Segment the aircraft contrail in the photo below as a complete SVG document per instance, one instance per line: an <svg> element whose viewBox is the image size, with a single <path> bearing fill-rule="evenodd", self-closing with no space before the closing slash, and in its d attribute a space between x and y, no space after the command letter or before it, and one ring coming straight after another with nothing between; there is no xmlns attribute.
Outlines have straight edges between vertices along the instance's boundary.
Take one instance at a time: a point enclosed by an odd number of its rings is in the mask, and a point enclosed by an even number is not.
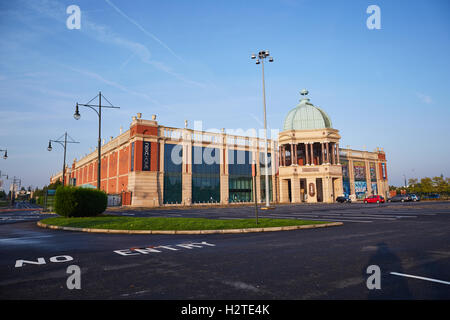
<svg viewBox="0 0 450 320"><path fill-rule="evenodd" d="M117 12L137 27L143 32L150 37L156 41L165 48L175 57L179 60L183 62L183 60L170 48L162 41L154 35L146 30L138 23L125 14L124 12L117 7L109 0L105 0L105 2L109 5Z"/></svg>

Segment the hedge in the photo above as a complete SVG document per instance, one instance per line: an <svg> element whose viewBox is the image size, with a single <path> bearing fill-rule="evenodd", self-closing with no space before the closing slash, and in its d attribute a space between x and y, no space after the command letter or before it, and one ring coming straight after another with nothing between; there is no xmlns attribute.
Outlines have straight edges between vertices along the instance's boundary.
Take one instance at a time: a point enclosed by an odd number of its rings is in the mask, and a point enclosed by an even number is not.
<svg viewBox="0 0 450 320"><path fill-rule="evenodd" d="M66 217L90 217L99 215L106 210L107 204L107 196L105 192L99 190L68 186L63 187L61 186L56 189L54 209L57 214Z"/></svg>

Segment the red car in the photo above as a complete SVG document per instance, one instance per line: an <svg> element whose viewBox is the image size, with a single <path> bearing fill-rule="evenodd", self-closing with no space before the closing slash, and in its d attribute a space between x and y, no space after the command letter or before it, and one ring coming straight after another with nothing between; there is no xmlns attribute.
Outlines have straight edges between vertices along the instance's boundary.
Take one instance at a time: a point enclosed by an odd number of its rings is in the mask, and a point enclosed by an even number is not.
<svg viewBox="0 0 450 320"><path fill-rule="evenodd" d="M385 203L385 201L384 197L377 195L374 195L367 197L364 199L364 203Z"/></svg>

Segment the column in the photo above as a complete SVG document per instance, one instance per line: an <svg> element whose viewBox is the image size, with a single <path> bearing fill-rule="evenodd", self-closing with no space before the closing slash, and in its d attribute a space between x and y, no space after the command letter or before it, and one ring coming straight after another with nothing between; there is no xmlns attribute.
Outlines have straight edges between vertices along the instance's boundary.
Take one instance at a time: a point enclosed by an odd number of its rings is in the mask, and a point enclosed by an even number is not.
<svg viewBox="0 0 450 320"><path fill-rule="evenodd" d="M188 130L183 130L182 137L182 181L182 204L187 205L192 205L192 138Z"/></svg>
<svg viewBox="0 0 450 320"><path fill-rule="evenodd" d="M314 165L314 157L313 146L313 142L311 142L310 147L311 155L310 159L311 161L311 165Z"/></svg>
<svg viewBox="0 0 450 320"><path fill-rule="evenodd" d="M349 169L348 167L349 173L350 189L350 193L351 195L355 195L355 184L354 171L354 167L353 160L350 160L349 154L348 156L347 154L348 163Z"/></svg>
<svg viewBox="0 0 450 320"><path fill-rule="evenodd" d="M326 152L326 163L329 164L330 164L329 146L329 142L325 142Z"/></svg>
<svg viewBox="0 0 450 320"><path fill-rule="evenodd" d="M294 164L294 145L291 141L291 166L295 165Z"/></svg>
<svg viewBox="0 0 450 320"><path fill-rule="evenodd" d="M300 195L300 180L297 174L294 174L291 180L291 195L292 203L299 203L301 202Z"/></svg>
<svg viewBox="0 0 450 320"><path fill-rule="evenodd" d="M335 165L336 163L335 148L335 143L333 142L332 141L331 146L332 160L332 164Z"/></svg>
<svg viewBox="0 0 450 320"><path fill-rule="evenodd" d="M279 159L279 163L281 167L282 165L282 147L280 146L278 147L279 151L278 155Z"/></svg>
<svg viewBox="0 0 450 320"><path fill-rule="evenodd" d="M305 166L306 165L309 165L309 150L308 150L309 148L308 143L305 142L304 144L305 148L306 162Z"/></svg>
<svg viewBox="0 0 450 320"><path fill-rule="evenodd" d="M294 148L294 164L296 165L298 164L297 151L297 144L293 144Z"/></svg>
<svg viewBox="0 0 450 320"><path fill-rule="evenodd" d="M317 196L316 179L312 177L308 177L307 179L306 177L306 185L307 199L307 203L316 203L317 201ZM314 191L314 195L312 195L311 196L310 191Z"/></svg>
<svg viewBox="0 0 450 320"><path fill-rule="evenodd" d="M372 183L370 173L370 165L368 160L365 160L365 168L366 178L367 190L367 194L370 195L372 194ZM365 157L367 156L366 154Z"/></svg>
<svg viewBox="0 0 450 320"><path fill-rule="evenodd" d="M321 160L323 165L325 162L325 160L324 155L325 157L324 148L324 144L325 143L321 142Z"/></svg>
<svg viewBox="0 0 450 320"><path fill-rule="evenodd" d="M280 202L283 203L288 203L289 201L289 194L288 185L288 181L289 180L280 178ZM291 187L292 189L292 186Z"/></svg>
<svg viewBox="0 0 450 320"><path fill-rule="evenodd" d="M228 164L228 151L229 153L228 146L225 139L227 139L226 135L222 132L220 137L221 141L220 152L220 203L225 204L229 204L229 185ZM252 140L252 146L254 143ZM250 147L250 142L249 145Z"/></svg>
<svg viewBox="0 0 450 320"><path fill-rule="evenodd" d="M337 143L336 146L337 164L339 165L340 163L340 156L339 143Z"/></svg>
<svg viewBox="0 0 450 320"><path fill-rule="evenodd" d="M271 168L272 180L272 188L273 198L273 202L277 202L279 201L278 192L277 177L276 173L277 171L278 165L275 160L278 157L273 154L272 157L272 164ZM276 145L274 140L272 140L271 145L271 150L275 150L275 147Z"/></svg>

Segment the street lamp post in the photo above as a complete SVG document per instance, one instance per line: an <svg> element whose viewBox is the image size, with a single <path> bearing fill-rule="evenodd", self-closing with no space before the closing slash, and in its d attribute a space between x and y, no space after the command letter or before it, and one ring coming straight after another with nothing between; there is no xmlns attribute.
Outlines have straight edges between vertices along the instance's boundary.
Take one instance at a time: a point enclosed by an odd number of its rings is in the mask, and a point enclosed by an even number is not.
<svg viewBox="0 0 450 320"><path fill-rule="evenodd" d="M89 107L97 113L99 121L98 132L98 165L97 184L97 189L100 190L101 186L101 112L102 108L113 108L117 109L121 107L118 107L112 106L112 104L103 96L101 92L99 92L99 94L92 99L87 103L86 104L82 104L76 103L76 107L74 115L75 120L79 120L81 116L79 112L79 106ZM99 104L97 105L93 105L89 103L98 97L99 99ZM110 105L108 106L102 106L102 96ZM98 108L98 112L96 109L94 108Z"/></svg>
<svg viewBox="0 0 450 320"><path fill-rule="evenodd" d="M4 151L5 152L3 158L6 160L8 156L7 154L7 150L5 149L6 150L0 149L0 152Z"/></svg>
<svg viewBox="0 0 450 320"><path fill-rule="evenodd" d="M67 139L68 135L66 131L63 136L62 136L56 140L49 140L49 144L47 148L48 151L52 151L52 147L51 142L55 142L60 144L63 146L64 150L63 170L62 173L62 185L65 186L65 178L66 158L66 151L67 143L80 143L75 141L69 136L70 140L68 141ZM64 140L60 140L60 139L64 136Z"/></svg>
<svg viewBox="0 0 450 320"><path fill-rule="evenodd" d="M267 136L267 132L266 109L265 85L264 72L264 61L267 57L269 60L269 62L273 62L273 57L269 55L269 50L263 50L258 53L258 55L252 54L251 59L257 59L255 64L261 64L262 70L262 87L263 91L264 123L264 134L265 156L265 188L266 208L270 207L269 185L268 174L268 157Z"/></svg>

